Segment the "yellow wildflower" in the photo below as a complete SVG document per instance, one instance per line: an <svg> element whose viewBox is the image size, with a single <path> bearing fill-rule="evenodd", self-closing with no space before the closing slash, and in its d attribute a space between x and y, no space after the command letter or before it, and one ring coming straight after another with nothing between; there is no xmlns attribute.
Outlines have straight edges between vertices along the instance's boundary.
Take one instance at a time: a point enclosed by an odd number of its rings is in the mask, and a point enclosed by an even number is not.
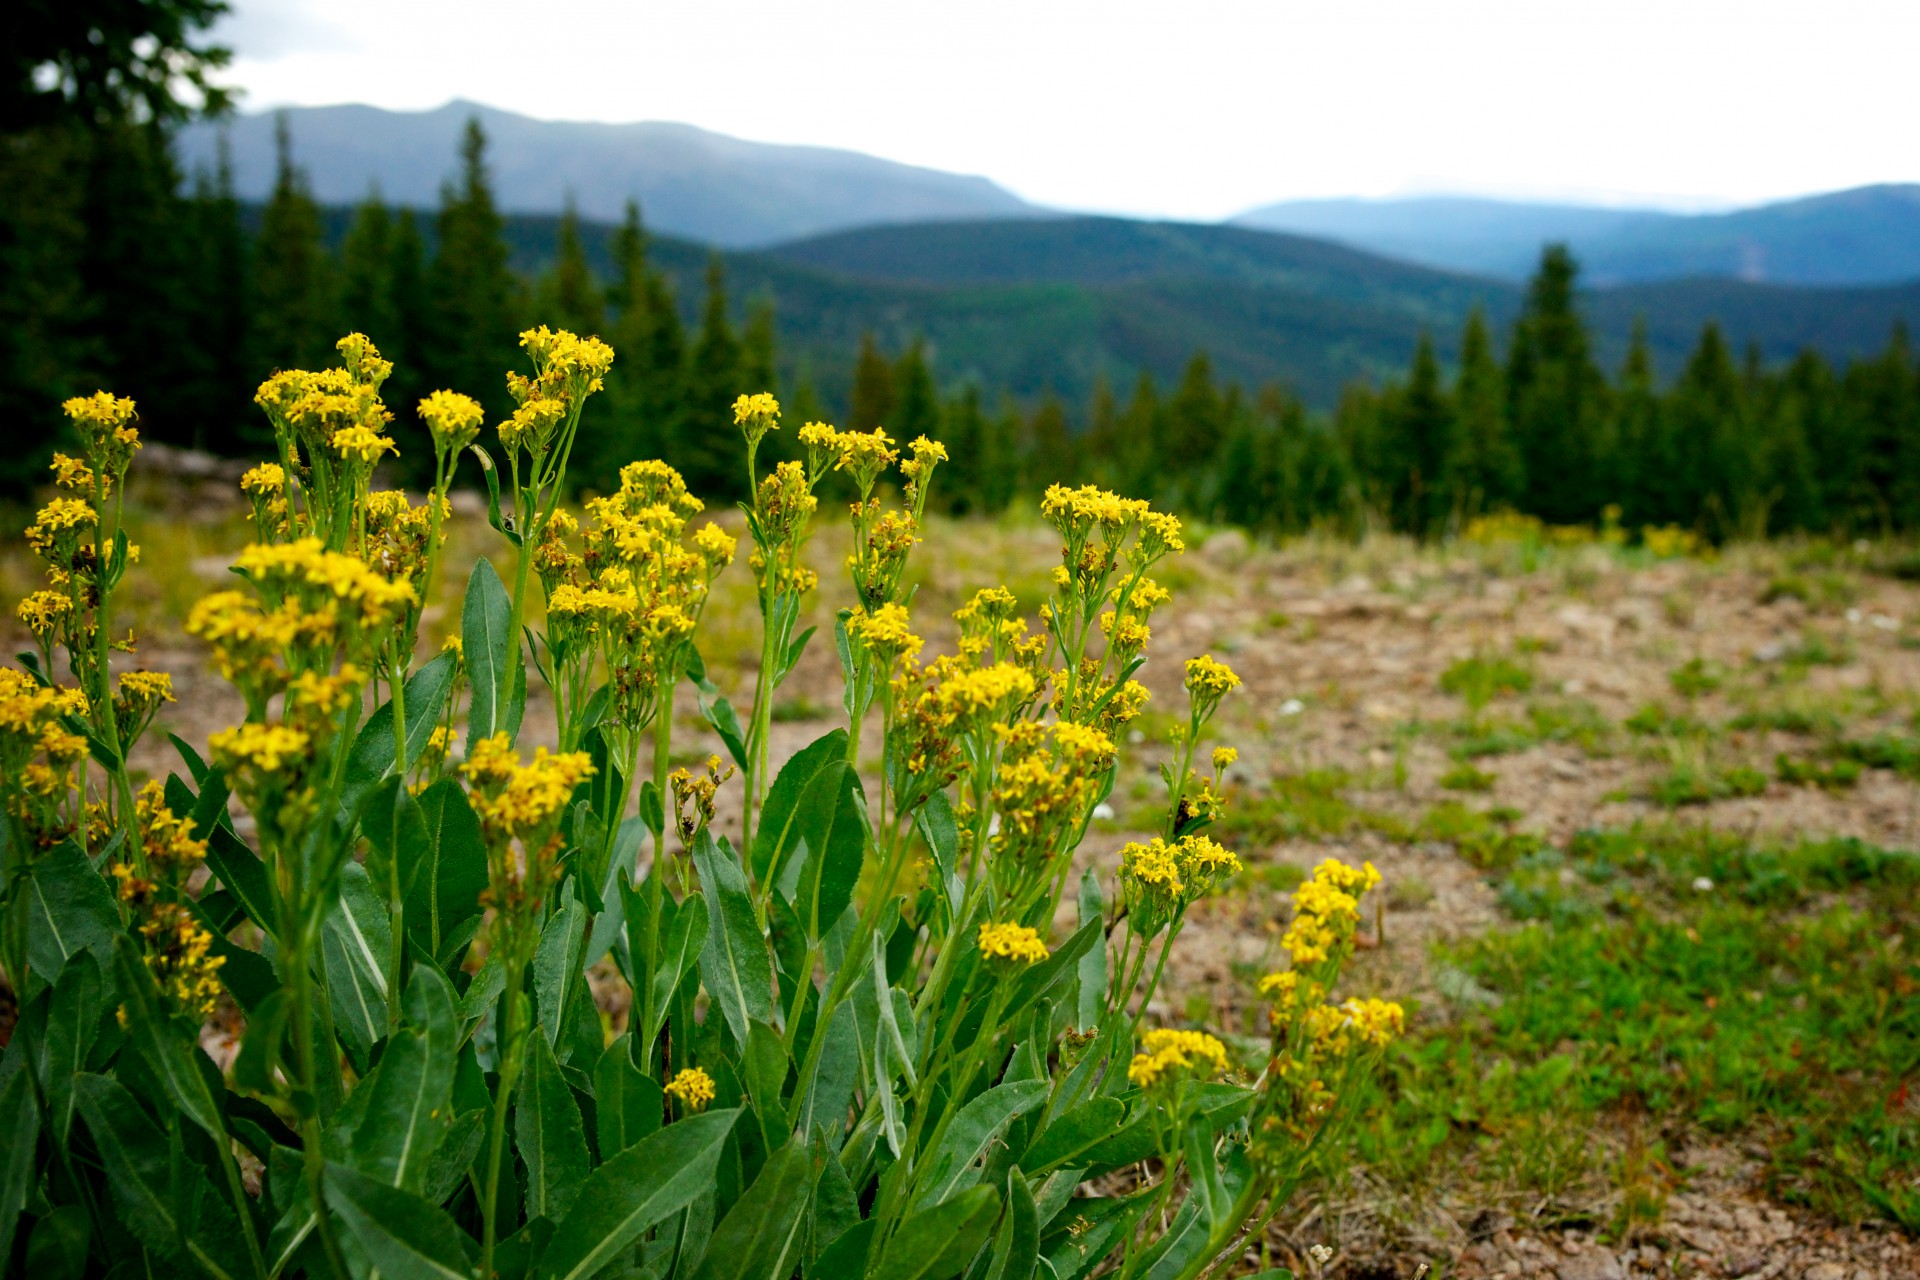
<svg viewBox="0 0 1920 1280"><path fill-rule="evenodd" d="M750 446L757 444L768 431L777 429L780 410L777 400L770 393L759 393L752 395L740 395L733 404L734 423L742 429Z"/></svg>
<svg viewBox="0 0 1920 1280"><path fill-rule="evenodd" d="M251 496L278 496L283 492L286 481L285 472L279 464L269 462L256 465L244 473L239 484L244 492Z"/></svg>
<svg viewBox="0 0 1920 1280"><path fill-rule="evenodd" d="M663 1092L677 1100L683 1107L692 1112L700 1112L713 1102L717 1095L714 1080L700 1067L690 1067L680 1070L664 1088Z"/></svg>
<svg viewBox="0 0 1920 1280"><path fill-rule="evenodd" d="M1203 1032L1157 1028L1147 1031L1143 1038L1143 1051L1135 1055L1128 1069L1128 1081L1143 1089L1169 1083L1181 1077L1205 1080L1224 1072L1230 1064L1225 1045L1216 1038Z"/></svg>
<svg viewBox="0 0 1920 1280"><path fill-rule="evenodd" d="M983 923L979 929L978 946L986 962L1009 968L1028 966L1042 962L1049 958L1051 952L1034 929L1011 923Z"/></svg>
<svg viewBox="0 0 1920 1280"><path fill-rule="evenodd" d="M416 411L427 426L436 449L443 453L454 453L467 447L477 439L484 420L484 413L479 403L469 396L449 390L438 390L421 400Z"/></svg>
<svg viewBox="0 0 1920 1280"><path fill-rule="evenodd" d="M82 492L90 491L94 482L95 474L84 461L56 451L49 467L55 472L55 483L60 487Z"/></svg>
<svg viewBox="0 0 1920 1280"><path fill-rule="evenodd" d="M288 763L304 756L311 741L306 733L285 726L249 723L214 733L209 739L208 745L215 762L232 773L244 770L261 775L276 774Z"/></svg>
<svg viewBox="0 0 1920 1280"><path fill-rule="evenodd" d="M372 465L385 453L398 453L397 448L392 440L362 425L356 425L340 429L333 434L330 441L332 447L342 458L368 466Z"/></svg>

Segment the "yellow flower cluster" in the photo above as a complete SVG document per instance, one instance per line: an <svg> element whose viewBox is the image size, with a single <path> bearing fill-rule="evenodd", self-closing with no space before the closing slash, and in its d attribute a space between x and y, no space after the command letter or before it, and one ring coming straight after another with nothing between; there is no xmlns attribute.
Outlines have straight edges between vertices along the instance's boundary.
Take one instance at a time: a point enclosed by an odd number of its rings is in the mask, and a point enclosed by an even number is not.
<svg viewBox="0 0 1920 1280"><path fill-rule="evenodd" d="M1044 868L1079 831L1098 794L1103 775L1117 757L1116 747L1106 733L1069 722L1042 723L1025 720L1014 724L995 724L992 729L1001 742L1002 759L993 784L992 801L1000 826L991 843L997 859Z"/></svg>
<svg viewBox="0 0 1920 1280"><path fill-rule="evenodd" d="M980 951L987 963L1009 969L1030 966L1047 960L1052 953L1034 929L1016 924L983 922L980 927L977 942Z"/></svg>
<svg viewBox="0 0 1920 1280"><path fill-rule="evenodd" d="M1205 835L1189 834L1172 843L1157 837L1146 843L1133 842L1122 848L1120 878L1131 911L1138 914L1140 931L1150 936L1179 915L1182 910L1243 868L1236 855Z"/></svg>
<svg viewBox="0 0 1920 1280"><path fill-rule="evenodd" d="M702 1112L712 1103L717 1095L715 1084L709 1074L699 1067L690 1067L680 1070L663 1088L663 1092L674 1099L691 1112Z"/></svg>
<svg viewBox="0 0 1920 1280"><path fill-rule="evenodd" d="M1187 660L1185 686L1197 705L1216 706L1227 693L1240 686L1241 680L1228 666L1208 654Z"/></svg>
<svg viewBox="0 0 1920 1280"><path fill-rule="evenodd" d="M472 786L472 804L484 827L496 842L515 836L530 846L544 836L563 811L577 786L595 773L589 754L582 752L548 753L544 747L537 748L533 759L523 765L507 734L503 732L479 740L461 770Z"/></svg>
<svg viewBox="0 0 1920 1280"><path fill-rule="evenodd" d="M733 765L726 765L723 773L720 756L710 755L706 764L705 774L696 776L684 767L674 771L669 777L678 829L683 842L690 843L698 832L712 822L715 815L715 798L719 788L735 771Z"/></svg>
<svg viewBox="0 0 1920 1280"><path fill-rule="evenodd" d="M264 780L282 771L289 763L304 760L312 741L307 734L290 726L248 723L211 734L208 744L215 762L231 774Z"/></svg>
<svg viewBox="0 0 1920 1280"><path fill-rule="evenodd" d="M780 407L775 397L768 393L759 393L752 395L739 395L733 405L734 423L741 428L750 445L754 445L770 431L778 428Z"/></svg>
<svg viewBox="0 0 1920 1280"><path fill-rule="evenodd" d="M555 442L555 429L576 417L586 397L603 389L603 378L615 358L612 348L595 337L581 338L567 330L551 330L544 325L522 332L519 342L532 359L536 371L532 379L517 373L508 374L508 388L518 407L509 420L499 425L499 437L509 454L522 447L540 460Z"/></svg>
<svg viewBox="0 0 1920 1280"><path fill-rule="evenodd" d="M84 493L91 493L97 474L82 460L60 452L55 452L49 467L55 474L55 482L58 487Z"/></svg>
<svg viewBox="0 0 1920 1280"><path fill-rule="evenodd" d="M419 401L417 408L418 415L426 424L437 451L443 455L454 454L469 446L477 439L484 420L484 413L478 402L464 394L444 389L436 391Z"/></svg>
<svg viewBox="0 0 1920 1280"><path fill-rule="evenodd" d="M1260 979L1257 989L1259 994L1271 1002L1270 1021L1277 1027L1289 1023L1299 1010L1316 1004L1324 994L1324 985L1303 976L1300 970L1290 969L1267 974Z"/></svg>
<svg viewBox="0 0 1920 1280"><path fill-rule="evenodd" d="M104 391L97 391L93 396L71 398L63 403L63 410L79 435L89 460L107 477L123 474L135 451L142 447L138 432L132 424L137 417L135 402L131 398L116 397Z"/></svg>
<svg viewBox="0 0 1920 1280"><path fill-rule="evenodd" d="M177 884L184 886L187 874L205 858L209 842L193 837L190 822L175 815L165 802L163 788L157 781L149 781L135 798L135 812L142 845L149 867L166 874Z"/></svg>
<svg viewBox="0 0 1920 1280"><path fill-rule="evenodd" d="M398 453L397 447L392 440L363 425L352 425L334 432L330 440L330 447L344 460L370 468L386 453Z"/></svg>
<svg viewBox="0 0 1920 1280"><path fill-rule="evenodd" d="M906 499L909 506L918 516L923 510L928 483L935 468L939 463L949 460L944 445L925 436L918 436L909 445L910 457L900 463L899 468L906 481Z"/></svg>
<svg viewBox="0 0 1920 1280"><path fill-rule="evenodd" d="M1359 920L1358 901L1363 894L1379 883L1380 875L1370 861L1358 869L1333 859L1322 860L1310 878L1293 892L1294 918L1281 938L1281 945L1289 951L1297 968L1326 962L1351 944Z"/></svg>
<svg viewBox="0 0 1920 1280"><path fill-rule="evenodd" d="M152 903L149 916L137 927L146 944L145 960L163 995L185 1012L204 1021L214 1013L222 988L218 974L226 958L209 954L214 939L185 906L170 902Z"/></svg>
<svg viewBox="0 0 1920 1280"><path fill-rule="evenodd" d="M73 768L87 757L87 739L65 727L66 717L86 715L88 702L81 690L44 686L16 668L0 668L0 791L8 811L18 817L40 844L51 845L74 829L73 815L61 809L73 790Z"/></svg>
<svg viewBox="0 0 1920 1280"><path fill-rule="evenodd" d="M1157 1028L1146 1032L1143 1038L1143 1051L1135 1055L1128 1069L1128 1080L1139 1088L1151 1088L1184 1079L1207 1080L1226 1071L1230 1064L1224 1043L1204 1032Z"/></svg>
<svg viewBox="0 0 1920 1280"><path fill-rule="evenodd" d="M900 604L885 604L870 613L863 609L856 609L848 619L846 625L849 637L859 649L878 658L884 671L898 660L915 657L924 645L922 639L911 632L909 613Z"/></svg>

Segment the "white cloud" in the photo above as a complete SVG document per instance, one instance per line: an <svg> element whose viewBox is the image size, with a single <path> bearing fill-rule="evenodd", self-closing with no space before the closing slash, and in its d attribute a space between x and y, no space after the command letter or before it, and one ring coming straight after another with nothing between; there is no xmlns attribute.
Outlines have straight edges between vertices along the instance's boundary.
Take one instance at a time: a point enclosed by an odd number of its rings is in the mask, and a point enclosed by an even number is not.
<svg viewBox="0 0 1920 1280"><path fill-rule="evenodd" d="M1831 0L1819 7L1775 0L1270 0L1266 1L992 0L937 4L916 0L723 0L670 4L638 0L330 0L323 14L290 1L240 0L230 33L248 107L357 101L419 109L459 96L550 119L676 119L754 139L850 147L899 160L990 176L1030 199L1068 207L1212 218L1281 197L1439 190L1706 206L1868 183L1920 178L1920 158L1908 141L1912 49L1920 46L1920 5Z"/></svg>

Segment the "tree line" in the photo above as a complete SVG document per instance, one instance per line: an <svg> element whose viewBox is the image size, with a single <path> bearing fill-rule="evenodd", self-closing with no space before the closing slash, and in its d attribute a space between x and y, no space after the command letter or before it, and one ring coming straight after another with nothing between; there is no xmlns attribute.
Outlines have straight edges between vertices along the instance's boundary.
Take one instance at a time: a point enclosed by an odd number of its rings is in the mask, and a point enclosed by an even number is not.
<svg viewBox="0 0 1920 1280"><path fill-rule="evenodd" d="M515 334L535 322L600 334L619 352L606 394L583 425L574 469L588 488L609 485L620 463L640 455L669 457L710 501L738 498L727 407L741 390L776 390L795 425L815 417L944 440L953 458L936 498L953 511L997 511L1053 482L1096 482L1202 516L1278 533L1383 527L1437 538L1481 514L1510 508L1555 523L1594 523L1612 505L1627 526L1678 524L1717 538L1799 530L1865 532L1920 527L1920 374L1902 331L1879 356L1834 368L1813 351L1773 368L1708 324L1683 371L1662 386L1641 333L1618 371L1601 369L1578 304L1577 265L1564 247L1548 248L1511 331L1498 336L1476 312L1448 352L1423 338L1404 377L1350 388L1332 413L1314 412L1278 385L1249 390L1216 379L1204 352L1166 389L1146 374L1122 394L1103 384L1083 406L1048 397L1024 405L997 388L939 383L936 356L919 340L888 354L869 335L853 353L850 402L825 406L809 384L780 387L772 299L735 306L715 254L698 309L684 309L669 275L651 263L639 209L630 205L605 279L590 267L573 214L560 220L550 267L533 277L514 272L477 122L465 130L458 171L432 212L390 207L375 192L355 210L336 248L282 131L274 188L261 208L237 200L228 169L181 175L162 116L9 133L0 285L1 405L34 445L0 460L0 485L17 492L36 482L59 431L60 399L105 385L139 400L149 438L230 454L258 454L268 442L251 390L272 368L324 366L340 332L365 331L396 364L386 398L405 425L419 396L444 385L478 396L496 419L509 412L501 371L518 364Z"/></svg>

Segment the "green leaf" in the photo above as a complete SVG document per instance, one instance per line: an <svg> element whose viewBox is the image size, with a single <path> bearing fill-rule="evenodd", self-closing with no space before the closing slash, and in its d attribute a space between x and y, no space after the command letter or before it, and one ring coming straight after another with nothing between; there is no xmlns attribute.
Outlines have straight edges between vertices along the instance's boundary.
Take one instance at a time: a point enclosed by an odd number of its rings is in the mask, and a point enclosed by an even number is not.
<svg viewBox="0 0 1920 1280"><path fill-rule="evenodd" d="M729 700L719 694L717 687L708 678L703 658L696 647L689 645L686 669L686 676L696 689L698 707L702 717L720 736L735 764L744 770L748 765L745 736L737 715Z"/></svg>
<svg viewBox="0 0 1920 1280"><path fill-rule="evenodd" d="M340 896L326 920L322 932L324 962L336 1029L363 1069L369 1062L372 1046L387 1033L389 980L386 968L391 956L391 920L363 866L349 862L342 870Z"/></svg>
<svg viewBox="0 0 1920 1280"><path fill-rule="evenodd" d="M406 759L398 774L404 774L419 759L443 713L446 699L453 684L458 660L452 652L443 652L414 671L404 684ZM392 701L383 702L365 723L356 738L347 762L343 801L349 809L355 807L358 795L394 770L395 748Z"/></svg>
<svg viewBox="0 0 1920 1280"><path fill-rule="evenodd" d="M1026 1151L1020 1163L1037 1174L1042 1174L1072 1162L1119 1133L1126 1120L1126 1105L1116 1098L1104 1097L1086 1101L1069 1110L1054 1121Z"/></svg>
<svg viewBox="0 0 1920 1280"><path fill-rule="evenodd" d="M37 1178L40 1109L34 1095L30 1073L23 1069L13 1071L0 1089L0 1128L8 1137L0 1147L0 1260L10 1256L20 1217L27 1206Z"/></svg>
<svg viewBox="0 0 1920 1280"><path fill-rule="evenodd" d="M604 1161L628 1149L660 1128L663 1114L663 1092L660 1084L648 1077L633 1063L631 1055L633 1041L631 1035L622 1037L606 1049L594 1072L594 1107L600 1159Z"/></svg>
<svg viewBox="0 0 1920 1280"><path fill-rule="evenodd" d="M948 1280L967 1269L991 1231L1000 1207L999 1193L990 1186L974 1186L951 1199L906 1218L888 1243L879 1267L873 1272L874 1280Z"/></svg>
<svg viewBox="0 0 1920 1280"><path fill-rule="evenodd" d="M445 1211L412 1192L366 1177L350 1167L330 1162L327 1166L324 1187L327 1204L338 1214L383 1280L472 1280L472 1242Z"/></svg>
<svg viewBox="0 0 1920 1280"><path fill-rule="evenodd" d="M373 784L364 794L360 828L370 845L365 867L371 883L384 901L393 901L393 869L398 868L399 901L404 904L413 892L430 839L422 810L397 773Z"/></svg>
<svg viewBox="0 0 1920 1280"><path fill-rule="evenodd" d="M658 1035L672 1001L689 974L700 962L712 926L706 896L694 889L679 905L661 943L659 961L651 976L653 1023L644 1029L645 1044L650 1048Z"/></svg>
<svg viewBox="0 0 1920 1280"><path fill-rule="evenodd" d="M807 795L816 777L827 767L845 761L847 732L843 729L835 729L817 739L796 753L783 765L767 793L751 850L752 871L756 882L764 885L784 862L786 855L802 832L796 820L803 797Z"/></svg>
<svg viewBox="0 0 1920 1280"><path fill-rule="evenodd" d="M569 1214L559 1223L541 1261L540 1275L555 1280L588 1280L646 1232L711 1189L728 1133L741 1115L738 1109L692 1116L666 1127L603 1163L588 1179Z"/></svg>
<svg viewBox="0 0 1920 1280"><path fill-rule="evenodd" d="M828 1027L816 1027L815 1034L827 1036L816 1058L812 1082L806 1091L801 1111L792 1119L802 1135L821 1132L837 1137L845 1122L857 1079L859 1039L854 1003L843 1000L835 1010Z"/></svg>
<svg viewBox="0 0 1920 1280"><path fill-rule="evenodd" d="M1104 938L1087 949L1077 964L1077 1003L1074 1011L1076 1028L1094 1028L1099 1022L1104 1012L1108 981L1107 966L1107 949ZM1078 894L1079 922L1082 928L1091 923L1103 923L1104 903L1100 881L1093 869L1089 867L1083 875Z"/></svg>
<svg viewBox="0 0 1920 1280"><path fill-rule="evenodd" d="M709 915L709 932L701 958L702 976L737 1043L745 1045L751 1020L772 1021L772 964L769 946L757 923L745 876L730 844L716 843L710 831L702 828L690 849L703 886Z"/></svg>
<svg viewBox="0 0 1920 1280"><path fill-rule="evenodd" d="M66 966L52 988L45 1033L45 1057L43 1073L52 1142L66 1144L73 1112L72 1081L86 1062L87 1055L98 1033L103 1010L104 985L99 968L91 963ZM6 1256L4 1248L0 1248L0 1259Z"/></svg>
<svg viewBox="0 0 1920 1280"><path fill-rule="evenodd" d="M580 963L585 942L587 910L578 899L575 881L569 880L562 890L564 903L548 920L542 932L532 965L536 1012L540 1026L549 1045L557 1045L567 1002L574 988L585 983L585 976Z"/></svg>
<svg viewBox="0 0 1920 1280"><path fill-rule="evenodd" d="M580 1110L545 1037L527 1037L526 1062L514 1108L515 1144L526 1166L525 1207L528 1220L541 1217L560 1222L574 1203L588 1177L590 1161Z"/></svg>
<svg viewBox="0 0 1920 1280"><path fill-rule="evenodd" d="M516 547L522 546L522 537L520 533L507 527L501 513L499 483L496 465L485 448L476 443L468 446L480 465L483 477L488 490L488 518L490 526L500 532Z"/></svg>
<svg viewBox="0 0 1920 1280"><path fill-rule="evenodd" d="M51 984L71 957L92 949L103 966L110 956L114 937L120 932L120 921L111 890L78 845L70 840L62 842L29 868L23 892L27 900L26 948L29 966L39 978Z"/></svg>
<svg viewBox="0 0 1920 1280"><path fill-rule="evenodd" d="M159 1008L160 993L134 939L124 935L115 944L113 958L116 986L124 1004L128 1034L149 1071L159 1080L171 1104L218 1143L228 1141L222 1114L197 1060L202 1056L196 1042L176 1034L175 1023Z"/></svg>
<svg viewBox="0 0 1920 1280"><path fill-rule="evenodd" d="M867 1275L867 1263L877 1222L872 1219L854 1222L822 1249L815 1263L808 1271L808 1276L820 1280L837 1280L841 1277L861 1277Z"/></svg>
<svg viewBox="0 0 1920 1280"><path fill-rule="evenodd" d="M799 866L792 901L810 940L817 942L850 903L863 867L868 828L865 800L857 773L842 760L829 765L818 772L799 804L795 822L805 843L805 855Z"/></svg>
<svg viewBox="0 0 1920 1280"><path fill-rule="evenodd" d="M226 826L220 824L209 833L206 863L219 882L238 899L248 918L263 930L278 926L276 901L269 874L264 862Z"/></svg>
<svg viewBox="0 0 1920 1280"><path fill-rule="evenodd" d="M947 1200L957 1191L978 1182L982 1171L978 1164L1002 1138L1014 1118L1044 1103L1050 1091L1051 1081L1032 1080L1000 1085L985 1091L963 1105L949 1124L939 1146L925 1166L915 1206L923 1206Z"/></svg>
<svg viewBox="0 0 1920 1280"><path fill-rule="evenodd" d="M1052 1236L1052 1246L1045 1258L1058 1280L1081 1280L1101 1264L1122 1240L1148 1206L1148 1197L1134 1196L1122 1198L1094 1198L1073 1200L1070 1210L1061 1213L1066 1227Z"/></svg>
<svg viewBox="0 0 1920 1280"><path fill-rule="evenodd" d="M915 813L915 823L932 853L951 912L959 911L966 889L959 875L959 831L950 799L944 789L935 789Z"/></svg>
<svg viewBox="0 0 1920 1280"><path fill-rule="evenodd" d="M859 1207L855 1191L837 1152L839 1134L815 1134L813 1141L813 1162L817 1172L808 1209L807 1239L803 1270L809 1276L821 1274L814 1264L824 1249L860 1222ZM865 1271L863 1264L853 1274Z"/></svg>
<svg viewBox="0 0 1920 1280"><path fill-rule="evenodd" d="M357 1170L376 1181L418 1192L423 1188L426 1170L445 1133L451 1114L451 1092L455 1060L451 1046L431 1045L426 1030L408 1027L391 1036L374 1071L355 1091L368 1091L366 1110L353 1132L352 1163Z"/></svg>
<svg viewBox="0 0 1920 1280"><path fill-rule="evenodd" d="M181 756L196 784L202 784L209 771L209 767L203 758L195 748L175 734L167 733L167 738Z"/></svg>
<svg viewBox="0 0 1920 1280"><path fill-rule="evenodd" d="M813 1177L812 1161L807 1146L793 1141L772 1154L758 1175L715 1230L696 1280L788 1280L798 1263Z"/></svg>
<svg viewBox="0 0 1920 1280"><path fill-rule="evenodd" d="M462 787L452 778L441 778L416 797L426 833L426 843L420 853L420 868L408 897L406 916L410 933L416 930L426 939L429 952L439 957L443 942L460 922L480 915L479 896L488 884L488 870L481 828Z"/></svg>
<svg viewBox="0 0 1920 1280"><path fill-rule="evenodd" d="M1214 1157L1214 1130L1203 1120L1194 1120L1184 1126L1183 1143L1190 1183L1189 1199L1197 1203L1211 1230L1218 1230L1230 1212L1232 1206L1221 1181Z"/></svg>
<svg viewBox="0 0 1920 1280"><path fill-rule="evenodd" d="M462 616L462 647L471 689L466 749L470 755L478 741L508 728L508 707L514 686L514 671L524 680L524 659L517 634L512 634L512 603L507 591L488 559L477 559L469 579Z"/></svg>
<svg viewBox="0 0 1920 1280"><path fill-rule="evenodd" d="M996 1236L992 1258L985 1280L1027 1280L1035 1275L1039 1260L1040 1226L1034 1200L1026 1179L1017 1167L1008 1174L1008 1209Z"/></svg>
<svg viewBox="0 0 1920 1280"><path fill-rule="evenodd" d="M24 1274L38 1280L80 1280L85 1271L91 1233L87 1210L79 1204L68 1204L57 1207L38 1220L29 1238Z"/></svg>
<svg viewBox="0 0 1920 1280"><path fill-rule="evenodd" d="M250 1272L241 1247L240 1223L194 1167L174 1159L166 1135L151 1120L123 1085L107 1077L85 1072L75 1082L76 1101L102 1163L120 1220L150 1249L166 1258L176 1258L183 1250L193 1263L217 1280L236 1280Z"/></svg>
<svg viewBox="0 0 1920 1280"><path fill-rule="evenodd" d="M791 1064L780 1033L767 1023L756 1020L752 1023L740 1064L742 1074L755 1114L759 1119L768 1151L781 1148L790 1134L781 1094Z"/></svg>

